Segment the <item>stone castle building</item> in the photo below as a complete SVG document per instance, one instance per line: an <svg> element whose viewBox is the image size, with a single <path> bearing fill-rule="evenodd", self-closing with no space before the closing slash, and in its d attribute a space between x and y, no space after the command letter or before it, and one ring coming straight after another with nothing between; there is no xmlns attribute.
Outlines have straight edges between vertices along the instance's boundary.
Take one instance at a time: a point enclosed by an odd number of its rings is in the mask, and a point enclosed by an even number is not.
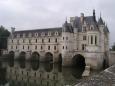
<svg viewBox="0 0 115 86"><path fill-rule="evenodd" d="M80 61L84 59L86 64L91 66L91 68L96 69L101 68L103 65L103 63L107 63L107 61L109 54L109 31L107 25L106 26L101 16L100 17L97 22L96 18L95 11L94 9L93 11L93 15L91 16L85 16L82 12L80 17L74 16L76 17L70 17L70 21L65 21L65 23L61 26L63 27L52 28L29 30L15 31L15 28L12 28L12 32L10 37L8 39L8 52L10 53L14 53L15 57L15 58L21 54L24 53L22 54L26 55L26 59L29 59L31 55L35 54L39 56L40 61L49 60L46 58L52 57L53 62L57 62L61 60L62 60L62 65L64 66L68 66L72 65L75 61L79 60Z"/></svg>

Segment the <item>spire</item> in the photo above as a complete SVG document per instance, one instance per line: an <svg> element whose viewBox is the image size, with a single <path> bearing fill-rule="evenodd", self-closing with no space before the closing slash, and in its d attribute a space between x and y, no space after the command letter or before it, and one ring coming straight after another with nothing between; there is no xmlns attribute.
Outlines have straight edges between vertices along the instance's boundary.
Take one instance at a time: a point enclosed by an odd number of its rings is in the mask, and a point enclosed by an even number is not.
<svg viewBox="0 0 115 86"><path fill-rule="evenodd" d="M100 13L100 17L98 21L99 26L100 25L104 25L105 23L102 18L101 15L101 11Z"/></svg>

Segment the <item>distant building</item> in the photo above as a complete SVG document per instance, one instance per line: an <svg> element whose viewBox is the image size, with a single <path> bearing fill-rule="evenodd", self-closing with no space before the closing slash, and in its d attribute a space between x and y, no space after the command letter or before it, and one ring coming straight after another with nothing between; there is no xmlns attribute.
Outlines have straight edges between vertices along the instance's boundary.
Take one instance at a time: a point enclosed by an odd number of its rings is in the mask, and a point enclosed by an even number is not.
<svg viewBox="0 0 115 86"><path fill-rule="evenodd" d="M62 65L64 66L68 66L72 64L76 59L74 58L76 58L80 55L85 58L85 62L87 66L88 65L92 66L90 67L95 69L100 68L103 66L103 63L107 63L109 54L109 31L107 26L103 20L101 16L100 17L98 21L96 20L95 11L94 9L93 11L93 15L91 16L84 16L84 14L82 12L80 17L70 17L70 22L66 21L65 22L62 26L63 27L51 28L41 29L29 30L15 31L15 28L12 28L12 33L10 37L8 39L8 51L9 53L13 52L17 57L21 52L25 53L27 59L34 53L36 52L40 57L41 62L42 61L46 59L48 59L44 56L50 54L53 58L53 62L57 62L62 56Z"/></svg>

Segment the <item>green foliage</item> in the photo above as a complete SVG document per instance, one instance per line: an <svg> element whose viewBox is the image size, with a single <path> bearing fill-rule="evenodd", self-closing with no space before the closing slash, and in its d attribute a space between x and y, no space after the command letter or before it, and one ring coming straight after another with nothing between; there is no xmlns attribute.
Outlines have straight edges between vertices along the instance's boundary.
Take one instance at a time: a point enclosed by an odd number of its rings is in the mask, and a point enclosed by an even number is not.
<svg viewBox="0 0 115 86"><path fill-rule="evenodd" d="M114 51L115 51L115 42L112 46L111 50Z"/></svg>
<svg viewBox="0 0 115 86"><path fill-rule="evenodd" d="M10 33L7 29L4 28L6 27L0 26L0 49L6 49L7 47L7 38L9 37Z"/></svg>

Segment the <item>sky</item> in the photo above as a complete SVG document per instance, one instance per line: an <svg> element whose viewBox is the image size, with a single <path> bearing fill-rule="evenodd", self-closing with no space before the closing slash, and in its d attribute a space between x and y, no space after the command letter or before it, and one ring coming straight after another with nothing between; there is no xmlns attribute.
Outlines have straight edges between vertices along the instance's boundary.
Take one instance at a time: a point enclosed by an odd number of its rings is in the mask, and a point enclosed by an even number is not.
<svg viewBox="0 0 115 86"><path fill-rule="evenodd" d="M115 24L115 20L114 22L115 16L115 0L0 0L0 25L2 25L8 29L10 32L10 27L14 27L17 29L15 30L32 29L46 28L55 27L61 27L64 22L66 20L66 16L69 21L69 17L78 16L80 16L81 13L84 13L85 16L89 16L92 15L93 8L94 9L96 10L96 14L97 20L100 16L100 14L108 26L110 31L110 45L112 45L115 41L114 36L115 28L114 30Z"/></svg>

